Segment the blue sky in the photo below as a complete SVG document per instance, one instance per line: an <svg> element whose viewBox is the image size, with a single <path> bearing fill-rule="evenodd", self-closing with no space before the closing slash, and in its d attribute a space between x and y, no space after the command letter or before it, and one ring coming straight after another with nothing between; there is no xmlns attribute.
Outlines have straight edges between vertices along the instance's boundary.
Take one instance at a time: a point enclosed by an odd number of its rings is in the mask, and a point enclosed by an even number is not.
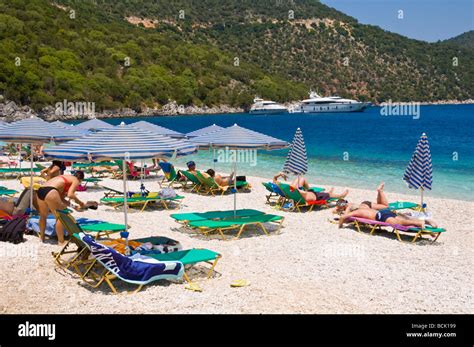
<svg viewBox="0 0 474 347"><path fill-rule="evenodd" d="M474 0L321 0L322 3L338 10L357 19L360 23L380 26L382 28L411 38L433 42L450 38L458 35L464 32L474 29ZM398 10L403 10L403 19L398 19Z"/></svg>

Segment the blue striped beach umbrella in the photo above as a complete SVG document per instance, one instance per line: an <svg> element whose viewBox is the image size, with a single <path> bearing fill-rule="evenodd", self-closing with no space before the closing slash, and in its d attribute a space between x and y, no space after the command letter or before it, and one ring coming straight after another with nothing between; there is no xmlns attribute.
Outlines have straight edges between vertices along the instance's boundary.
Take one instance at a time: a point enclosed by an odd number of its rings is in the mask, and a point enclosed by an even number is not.
<svg viewBox="0 0 474 347"><path fill-rule="evenodd" d="M302 132L299 127L296 131L294 138L283 168L283 172L292 174L297 175L303 175L307 173L308 167L308 161L306 149Z"/></svg>
<svg viewBox="0 0 474 347"><path fill-rule="evenodd" d="M79 139L49 148L44 152L47 157L63 160L76 161L103 160L112 159L122 159L127 155L131 159L148 159L163 156L171 157L174 156L182 156L194 153L196 150L196 146L186 140L173 139L168 137L137 128L133 125L122 125L90 134Z"/></svg>
<svg viewBox="0 0 474 347"><path fill-rule="evenodd" d="M251 130L241 127L236 124L233 125L222 130L206 134L190 139L190 142L196 144L200 149L215 148L242 149L262 149L269 150L280 149L288 147L288 143L270 136Z"/></svg>
<svg viewBox="0 0 474 347"><path fill-rule="evenodd" d="M73 128L67 129L52 123L47 122L37 117L31 117L8 124L0 128L0 139L7 142L24 143L46 143L51 141L62 142L72 140L83 136L82 132Z"/></svg>
<svg viewBox="0 0 474 347"><path fill-rule="evenodd" d="M219 126L214 123L212 125L202 128L196 130L188 133L186 135L189 139L208 134L218 131L223 130L224 128L220 126ZM215 164L217 160L215 158L215 148L212 152L212 161L214 169L215 169Z"/></svg>
<svg viewBox="0 0 474 347"><path fill-rule="evenodd" d="M113 128L114 126L104 121L100 120L96 118L93 118L86 121L80 123L75 126L89 131L99 131Z"/></svg>
<svg viewBox="0 0 474 347"><path fill-rule="evenodd" d="M59 121L55 121L51 123L53 124L62 127L62 128L71 129L71 128L80 133L84 136L90 133L91 132L87 130L82 128L77 127L72 124L70 124L57 120Z"/></svg>
<svg viewBox="0 0 474 347"><path fill-rule="evenodd" d="M286 148L289 144L285 141L251 130L241 127L236 124L235 125L220 130L190 139L190 142L194 143L201 149L207 149L212 148L216 149L237 150L259 150L257 149L272 150ZM234 177L234 217L236 213L236 180ZM237 164L237 155L234 164L234 175L236 178Z"/></svg>
<svg viewBox="0 0 474 347"><path fill-rule="evenodd" d="M49 123L37 117L31 117L11 123L0 128L0 141L19 143L26 143L30 144L47 143L51 141L60 142L72 140L83 136L81 133L72 128L68 129L59 126L55 124ZM33 190L33 147L31 147L30 174L31 177L30 184L31 189ZM33 194L30 194L30 210L33 206Z"/></svg>
<svg viewBox="0 0 474 347"><path fill-rule="evenodd" d="M155 134L167 136L173 138L184 138L187 136L184 134L158 125L145 121L140 121L130 124L134 126L136 126L135 127L155 133Z"/></svg>
<svg viewBox="0 0 474 347"><path fill-rule="evenodd" d="M108 129L93 133L77 140L71 141L45 150L46 157L74 161L104 160L119 159L123 160L124 215L125 223L127 227L127 208L126 161L134 159L148 159L163 156L182 156L195 153L197 147L186 140L180 140L171 138L140 129L132 125L126 125L122 123L121 125Z"/></svg>
<svg viewBox="0 0 474 347"><path fill-rule="evenodd" d="M431 190L432 186L432 162L428 139L426 134L424 132L419 140L411 159L405 171L403 178L407 183L409 188L417 189L421 189L421 206L423 209L423 191L426 189Z"/></svg>
<svg viewBox="0 0 474 347"><path fill-rule="evenodd" d="M189 138L200 136L211 133L216 131L223 130L224 128L215 124L213 124L211 125L188 133L185 135Z"/></svg>

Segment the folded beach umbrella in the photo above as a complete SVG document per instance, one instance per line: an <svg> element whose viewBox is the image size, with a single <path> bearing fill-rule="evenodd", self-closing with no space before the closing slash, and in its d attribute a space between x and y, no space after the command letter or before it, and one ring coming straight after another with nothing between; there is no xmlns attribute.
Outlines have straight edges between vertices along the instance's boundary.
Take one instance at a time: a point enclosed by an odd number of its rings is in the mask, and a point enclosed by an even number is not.
<svg viewBox="0 0 474 347"><path fill-rule="evenodd" d="M227 128L190 139L190 142L194 143L201 149L207 149L211 148L215 149L236 150L259 150L257 149L272 150L286 148L289 144L285 141L251 130L241 127L235 124ZM236 209L236 179L234 179L234 216ZM236 178L237 162L238 154L234 154L234 175Z"/></svg>
<svg viewBox="0 0 474 347"><path fill-rule="evenodd" d="M188 133L185 135L189 138L191 138L207 134L217 131L225 129L215 124L213 124L211 125Z"/></svg>
<svg viewBox="0 0 474 347"><path fill-rule="evenodd" d="M0 141L17 143L38 144L47 143L51 141L60 142L68 141L83 136L81 132L77 131L73 128L69 129L47 122L37 117L31 117L11 123L0 128ZM30 185L33 190L33 155L31 155L30 168L31 169L30 174L31 178ZM33 194L30 194L30 210L32 207Z"/></svg>
<svg viewBox="0 0 474 347"><path fill-rule="evenodd" d="M423 209L423 191L426 189L431 190L432 182L432 162L428 139L426 134L424 132L419 140L411 159L405 171L403 178L408 184L409 188L420 189L421 193L421 206Z"/></svg>
<svg viewBox="0 0 474 347"><path fill-rule="evenodd" d="M101 130L113 128L114 126L104 121L100 120L96 118L93 118L78 124L75 126L89 131L101 131Z"/></svg>
<svg viewBox="0 0 474 347"><path fill-rule="evenodd" d="M192 154L196 152L196 146L186 140L182 140L174 139L137 128L133 125L125 125L123 122L121 125L87 135L79 139L46 149L44 154L48 157L65 160L76 161L104 160L117 159L123 160L124 215L125 223L127 227L127 208L126 161L130 160L147 159L163 156L171 157Z"/></svg>
<svg viewBox="0 0 474 347"><path fill-rule="evenodd" d="M292 174L297 175L303 175L307 173L308 167L308 161L306 149L302 132L300 128L297 128L292 144L287 157L283 168L283 172Z"/></svg>
<svg viewBox="0 0 474 347"><path fill-rule="evenodd" d="M132 125L138 128L152 132L156 134L167 136L173 138L184 138L187 136L184 134L158 125L145 121L137 121L139 122L132 123Z"/></svg>

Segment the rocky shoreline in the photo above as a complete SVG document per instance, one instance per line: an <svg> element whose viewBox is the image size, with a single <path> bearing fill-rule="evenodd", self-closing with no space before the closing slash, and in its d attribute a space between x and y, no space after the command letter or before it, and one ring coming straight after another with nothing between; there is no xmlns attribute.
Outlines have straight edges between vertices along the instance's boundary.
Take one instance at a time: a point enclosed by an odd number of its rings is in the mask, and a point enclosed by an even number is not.
<svg viewBox="0 0 474 347"><path fill-rule="evenodd" d="M201 107L192 105L186 106L179 105L174 101L164 105L163 107L155 109L148 108L140 112L127 108L116 110L107 110L100 112L94 112L93 114L85 113L67 113L65 114L57 113L53 106L49 106L37 111L28 106L18 106L14 101L7 101L3 103L0 101L0 121L11 122L26 118L33 116L37 116L47 121L66 120L75 120L91 118L114 118L137 117L167 116L184 115L209 114L243 113L246 109L238 107L234 107L227 105L221 105L212 107L204 106Z"/></svg>
<svg viewBox="0 0 474 347"><path fill-rule="evenodd" d="M49 106L37 111L28 106L19 106L13 101L0 102L0 120L7 122L15 121L33 116L37 116L48 121L65 120L75 120L91 118L114 118L137 117L169 116L184 115L213 114L242 113L248 111L240 107L234 107L227 105L221 105L212 107L204 106L187 106L179 105L174 101L170 102L159 108L148 108L140 112L127 108L116 110L107 110L100 112L94 112L93 114L75 113L67 113L65 114L57 113L53 106ZM474 104L474 99L466 100L446 100L431 102L419 102L420 105L446 105L469 104ZM284 103L290 109L294 107L295 103ZM373 103L374 106L380 106L380 103Z"/></svg>

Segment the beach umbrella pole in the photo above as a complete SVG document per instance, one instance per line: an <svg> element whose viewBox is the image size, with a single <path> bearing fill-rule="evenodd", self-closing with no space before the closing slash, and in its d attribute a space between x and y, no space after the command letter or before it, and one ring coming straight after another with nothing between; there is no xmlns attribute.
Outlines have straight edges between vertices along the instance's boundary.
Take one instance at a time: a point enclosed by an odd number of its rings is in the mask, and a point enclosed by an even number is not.
<svg viewBox="0 0 474 347"><path fill-rule="evenodd" d="M421 188L421 195L420 193L421 197L421 201L420 206L422 212L424 210L423 203L423 196L424 190L425 189Z"/></svg>
<svg viewBox="0 0 474 347"><path fill-rule="evenodd" d="M234 197L234 219L236 216L236 205L237 193L236 180L236 176L237 162L235 159L234 164L234 193L233 191Z"/></svg>
<svg viewBox="0 0 474 347"><path fill-rule="evenodd" d="M33 164L34 166L33 157L33 144L31 144L30 157L30 213L32 212L33 208L33 196L34 192L33 181L34 181L33 174Z"/></svg>
<svg viewBox="0 0 474 347"><path fill-rule="evenodd" d="M127 200L128 196L126 179L127 177L126 162L129 157L129 153L125 153L123 163L123 181L124 201L124 217L125 231L124 235L126 236L126 255L129 255L128 236L128 214L127 216L128 205Z"/></svg>

